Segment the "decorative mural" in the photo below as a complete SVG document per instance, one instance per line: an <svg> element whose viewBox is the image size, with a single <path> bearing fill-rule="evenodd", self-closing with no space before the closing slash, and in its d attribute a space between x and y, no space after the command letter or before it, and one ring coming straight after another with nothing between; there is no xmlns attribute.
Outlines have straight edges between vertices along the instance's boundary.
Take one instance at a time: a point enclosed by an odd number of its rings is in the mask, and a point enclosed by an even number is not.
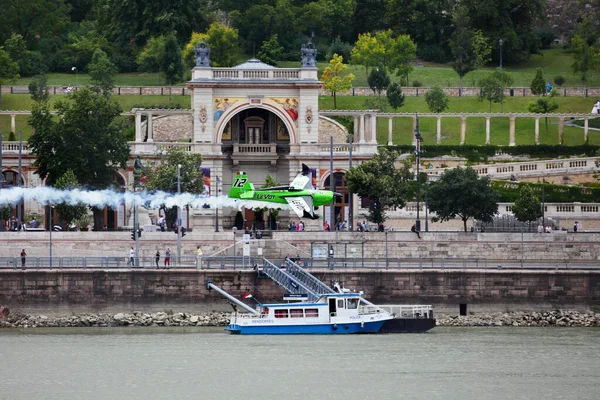
<svg viewBox="0 0 600 400"><path fill-rule="evenodd" d="M270 98L268 99L282 106L285 112L290 116L292 120L296 122L298 118L298 112L299 102L297 98Z"/></svg>
<svg viewBox="0 0 600 400"><path fill-rule="evenodd" d="M289 141L290 137L289 138L289 133L285 125L281 119L277 118L276 121L276 139L279 141Z"/></svg>
<svg viewBox="0 0 600 400"><path fill-rule="evenodd" d="M230 107L240 101L246 99L240 98L214 98L214 109L216 110L214 114L214 122L218 121L222 114Z"/></svg>

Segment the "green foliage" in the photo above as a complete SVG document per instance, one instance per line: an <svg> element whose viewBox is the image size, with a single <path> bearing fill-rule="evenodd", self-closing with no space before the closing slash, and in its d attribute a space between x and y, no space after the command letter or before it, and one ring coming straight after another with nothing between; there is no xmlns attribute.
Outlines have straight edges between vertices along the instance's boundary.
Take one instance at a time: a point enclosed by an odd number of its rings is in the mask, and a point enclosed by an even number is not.
<svg viewBox="0 0 600 400"><path fill-rule="evenodd" d="M47 77L44 75L39 75L31 81L28 87L31 97L34 102L48 102L50 98L47 82Z"/></svg>
<svg viewBox="0 0 600 400"><path fill-rule="evenodd" d="M561 75L559 75L554 78L554 82L557 86L561 87L566 81L566 79Z"/></svg>
<svg viewBox="0 0 600 400"><path fill-rule="evenodd" d="M331 59L333 56L333 54L337 54L342 55L343 59L351 60L351 55L353 50L353 46L349 43L341 40L339 34L332 42L327 51L326 55L326 59Z"/></svg>
<svg viewBox="0 0 600 400"><path fill-rule="evenodd" d="M177 187L178 165L181 165L180 175L181 183L181 191L194 194L200 194L205 191L204 182L201 168L202 160L202 156L197 153L188 153L182 148L174 146L167 150L166 158L163 162L146 165L141 173L145 177L147 190L160 190L171 193L177 193Z"/></svg>
<svg viewBox="0 0 600 400"><path fill-rule="evenodd" d="M401 86L397 83L393 82L388 86L386 94L389 105L393 108L396 113L397 109L403 106L405 101L405 97L402 92Z"/></svg>
<svg viewBox="0 0 600 400"><path fill-rule="evenodd" d="M534 221L541 217L542 217L542 206L541 202L529 185L521 185L518 197L513 204L512 211L517 220L524 222L529 222Z"/></svg>
<svg viewBox="0 0 600 400"><path fill-rule="evenodd" d="M546 183L529 183L502 181L494 181L491 186L499 193L499 202L514 202L519 198L520 188L525 185L529 186L534 194L539 199L542 195L542 189L544 192L544 201L548 203L571 203L575 202L592 203L600 202L600 188L596 187L587 187L573 186L557 185Z"/></svg>
<svg viewBox="0 0 600 400"><path fill-rule="evenodd" d="M23 38L20 34L13 33L10 38L5 41L4 46L4 50L9 54L10 58L18 64L19 68L19 74L23 76L28 75L31 71L31 60L29 54L29 52L26 47L26 43Z"/></svg>
<svg viewBox="0 0 600 400"><path fill-rule="evenodd" d="M544 95L546 92L546 80L544 79L543 72L541 68L536 69L536 74L534 78L531 83L530 87L531 91L534 95L539 96Z"/></svg>
<svg viewBox="0 0 600 400"><path fill-rule="evenodd" d="M554 89L549 96L537 98L536 100L528 104L528 111L532 113L546 114L551 113L557 110L559 106L557 102L552 99L556 96L556 92ZM548 133L548 119L546 116L545 123L546 133Z"/></svg>
<svg viewBox="0 0 600 400"><path fill-rule="evenodd" d="M460 77L460 86L462 90L462 80L465 75L488 62L490 59L491 47L481 31L472 29L466 7L460 6L454 10L452 18L455 28L450 40L450 48L452 53L453 61L451 65Z"/></svg>
<svg viewBox="0 0 600 400"><path fill-rule="evenodd" d="M390 83L390 79L387 73L384 68L374 68L369 76L368 82L369 86L378 97L379 101L381 101L381 92L388 87ZM379 104L379 108L381 108L381 104Z"/></svg>
<svg viewBox="0 0 600 400"><path fill-rule="evenodd" d="M36 130L28 142L30 150L35 157L34 165L40 178L47 179L48 184L53 185L67 170L72 170L80 183L92 189L103 189L114 183L114 176L119 168L125 168L130 150L125 137L122 120L119 119L122 109L117 103L85 87L55 102L55 107L60 118L55 120L50 113L49 105L44 100L34 104L28 123Z"/></svg>
<svg viewBox="0 0 600 400"><path fill-rule="evenodd" d="M540 47L543 49L549 49L553 43L556 37L553 30L550 28L543 28L535 31L535 33L540 43Z"/></svg>
<svg viewBox="0 0 600 400"><path fill-rule="evenodd" d="M96 49L88 66L88 73L90 76L90 82L94 91L107 97L111 95L114 87L114 78L118 71L115 66L108 57L105 52L98 48Z"/></svg>
<svg viewBox="0 0 600 400"><path fill-rule="evenodd" d="M164 57L165 45L165 36L156 37L150 38L137 57L137 62L139 66L139 71L144 72L159 72L160 70L161 61Z"/></svg>
<svg viewBox="0 0 600 400"><path fill-rule="evenodd" d="M280 59L283 53L283 47L279 43L277 34L270 37L270 39L263 42L261 47L258 53L258 58L263 62L267 64L275 66Z"/></svg>
<svg viewBox="0 0 600 400"><path fill-rule="evenodd" d="M370 199L369 212L367 218L370 221L376 223L383 223L386 219L386 209L393 207L404 207L407 197L409 197L408 189L409 189L408 181L414 178L409 165L405 163L401 168L396 168L395 165L399 153L382 148L378 154L374 155L372 159L361 164L349 170L346 176L348 187L351 192Z"/></svg>
<svg viewBox="0 0 600 400"><path fill-rule="evenodd" d="M74 220L78 219L85 215L87 216L88 207L84 204L78 204L60 203L55 206L60 218L67 224L69 224ZM76 176L72 170L68 170L67 172L58 178L54 185L55 188L63 190L69 190L81 188Z"/></svg>
<svg viewBox="0 0 600 400"><path fill-rule="evenodd" d="M591 45L587 43L583 37L578 34L573 37L570 48L573 53L573 59L572 68L573 72L581 74L581 79L584 85L584 87L587 86L587 77L588 71L596 66L600 61L600 56L596 45Z"/></svg>
<svg viewBox="0 0 600 400"><path fill-rule="evenodd" d="M184 68L181 56L181 51L174 35L170 34L165 39L165 45L162 59L160 61L161 68L169 85L179 82L182 78L184 73L183 68Z"/></svg>
<svg viewBox="0 0 600 400"><path fill-rule="evenodd" d="M463 221L464 231L467 232L467 219L473 218L486 222L491 222L498 209L498 202L499 196L491 186L489 177L478 177L476 172L471 167L463 168L458 167L444 172L438 181L432 183L429 189L428 206L431 212L437 215L431 220L438 221L448 221L457 217Z"/></svg>
<svg viewBox="0 0 600 400"><path fill-rule="evenodd" d="M354 74L350 73L346 73L347 65L343 63L343 57L336 54L335 53L328 66L324 71L320 79L324 82L324 88L331 91L333 93L334 101L334 108L337 108L337 100L336 93L339 91L349 90L352 86L352 81L354 78Z"/></svg>
<svg viewBox="0 0 600 400"><path fill-rule="evenodd" d="M16 137L16 136L15 132L11 132L13 131L9 132L8 137L8 141L13 141L13 142L17 140Z"/></svg>
<svg viewBox="0 0 600 400"><path fill-rule="evenodd" d="M7 83L12 82L19 78L18 72L19 68L18 64L10 58L9 54L0 45L0 87ZM1 93L0 91L0 104L1 102Z"/></svg>
<svg viewBox="0 0 600 400"><path fill-rule="evenodd" d="M412 62L416 57L417 45L412 40L409 35L400 35L393 45L392 56L392 60L390 64L390 70L396 70L396 75L403 78L404 82L409 83L409 73L413 71L414 68Z"/></svg>
<svg viewBox="0 0 600 400"><path fill-rule="evenodd" d="M425 96L426 102L429 110L434 113L440 113L448 109L448 104L449 100L447 95L445 93L440 87L436 86L427 92Z"/></svg>
<svg viewBox="0 0 600 400"><path fill-rule="evenodd" d="M500 70L496 70L479 81L479 83L481 90L479 97L479 101L487 100L490 104L490 113L491 111L493 102L500 103L502 108L505 96L504 91L506 88L512 84L512 78L504 71Z"/></svg>
<svg viewBox="0 0 600 400"><path fill-rule="evenodd" d="M211 66L216 67L229 67L234 65L235 61L235 56L238 50L238 30L226 26L219 22L213 22L205 33L199 33L195 32L192 34L191 39L185 46L183 52L183 58L185 63L190 67L195 66L194 50L195 46L205 39L211 50L210 56L211 62Z"/></svg>

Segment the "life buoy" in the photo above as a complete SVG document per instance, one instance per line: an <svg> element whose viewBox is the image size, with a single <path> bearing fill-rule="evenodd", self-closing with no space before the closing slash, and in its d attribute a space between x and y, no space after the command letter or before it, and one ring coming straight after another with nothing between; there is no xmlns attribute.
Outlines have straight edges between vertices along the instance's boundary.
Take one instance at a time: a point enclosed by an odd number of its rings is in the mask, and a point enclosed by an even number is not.
<svg viewBox="0 0 600 400"><path fill-rule="evenodd" d="M337 328L337 324L334 324L332 327L333 330L337 330L338 326Z"/></svg>

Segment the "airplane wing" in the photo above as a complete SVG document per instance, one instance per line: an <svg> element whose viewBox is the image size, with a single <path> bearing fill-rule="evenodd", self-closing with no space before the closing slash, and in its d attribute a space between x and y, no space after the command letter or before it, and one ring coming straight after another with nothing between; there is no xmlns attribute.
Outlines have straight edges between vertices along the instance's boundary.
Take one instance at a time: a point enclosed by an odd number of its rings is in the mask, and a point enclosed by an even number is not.
<svg viewBox="0 0 600 400"><path fill-rule="evenodd" d="M306 217L305 214L306 213L312 216L314 212L312 198L309 196L305 196L301 197L286 197L285 199L297 215L301 218Z"/></svg>

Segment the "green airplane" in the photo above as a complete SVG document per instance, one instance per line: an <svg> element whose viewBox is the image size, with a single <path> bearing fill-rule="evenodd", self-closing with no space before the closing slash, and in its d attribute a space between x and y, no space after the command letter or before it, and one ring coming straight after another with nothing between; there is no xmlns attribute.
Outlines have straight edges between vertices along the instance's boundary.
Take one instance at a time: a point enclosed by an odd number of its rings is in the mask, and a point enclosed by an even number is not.
<svg viewBox="0 0 600 400"><path fill-rule="evenodd" d="M288 204L297 215L301 218L319 219L319 215L315 215L314 211L318 206L331 204L335 197L340 197L343 195L327 190L314 190L312 184L312 174L310 168L302 163L302 173L297 176L288 186L279 186L256 190L245 172L239 171L236 175L231 188L228 194L228 198L250 201L256 201L285 204Z"/></svg>

